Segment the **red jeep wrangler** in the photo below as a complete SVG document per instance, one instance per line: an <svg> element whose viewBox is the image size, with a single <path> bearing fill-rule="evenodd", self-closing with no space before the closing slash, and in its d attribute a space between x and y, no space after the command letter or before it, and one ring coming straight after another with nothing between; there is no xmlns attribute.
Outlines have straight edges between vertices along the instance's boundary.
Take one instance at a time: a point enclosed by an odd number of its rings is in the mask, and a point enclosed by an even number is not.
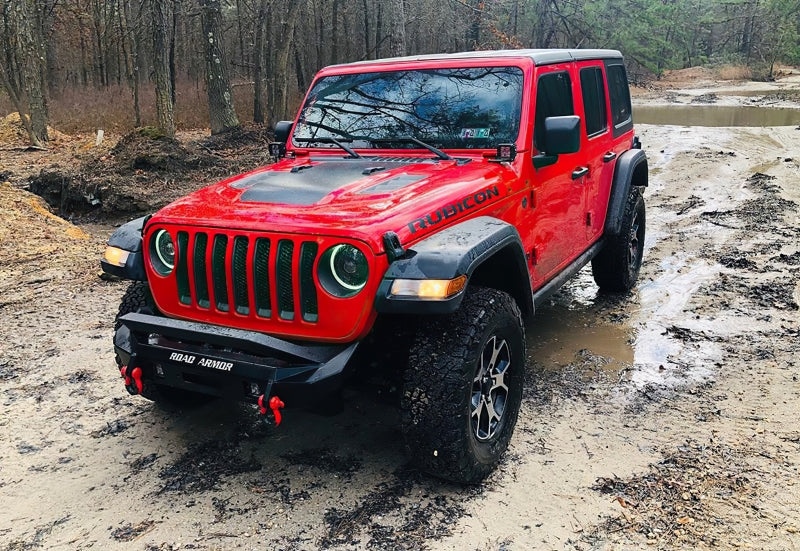
<svg viewBox="0 0 800 551"><path fill-rule="evenodd" d="M453 481L476 482L490 473L509 443L520 407L526 358L523 319L531 318L537 305L590 261L597 285L609 291L627 291L634 285L641 263L645 229L644 187L648 181L646 157L634 135L628 86L621 54L610 50L522 50L421 56L325 67L317 76L294 122L279 122L271 149L277 163L197 191L152 215L126 224L112 235L102 266L106 271L135 281L124 296L115 327L114 348L129 393L167 401L210 395L257 403L267 418L280 422L281 408L306 403L338 390L353 367L352 356L378 323L414 331L402 376L402 428L410 458L422 469Z"/></svg>

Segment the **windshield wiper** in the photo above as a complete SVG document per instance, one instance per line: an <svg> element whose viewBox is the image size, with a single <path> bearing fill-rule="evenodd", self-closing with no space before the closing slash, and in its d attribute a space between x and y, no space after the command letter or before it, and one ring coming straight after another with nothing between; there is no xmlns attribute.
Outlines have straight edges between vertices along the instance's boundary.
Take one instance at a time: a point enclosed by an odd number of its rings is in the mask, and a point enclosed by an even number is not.
<svg viewBox="0 0 800 551"><path fill-rule="evenodd" d="M362 156L356 152L350 147L343 142L352 142L352 139L339 139L331 137L314 137L312 138L294 138L295 141L302 142L333 143L345 151L353 158L362 158Z"/></svg>
<svg viewBox="0 0 800 551"><path fill-rule="evenodd" d="M446 160L453 160L453 157L433 146L424 142L413 136L398 136L400 137L386 138L370 138L369 141L375 143L393 143L400 142L413 143L427 149L436 155L439 159Z"/></svg>

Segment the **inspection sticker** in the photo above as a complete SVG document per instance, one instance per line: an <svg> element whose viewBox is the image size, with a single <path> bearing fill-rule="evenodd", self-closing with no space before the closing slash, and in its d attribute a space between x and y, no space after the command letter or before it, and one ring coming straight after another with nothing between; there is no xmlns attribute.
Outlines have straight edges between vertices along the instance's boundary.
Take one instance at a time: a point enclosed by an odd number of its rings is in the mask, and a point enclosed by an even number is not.
<svg viewBox="0 0 800 551"><path fill-rule="evenodd" d="M490 134L490 128L462 128L460 136L463 139L482 139L489 138Z"/></svg>

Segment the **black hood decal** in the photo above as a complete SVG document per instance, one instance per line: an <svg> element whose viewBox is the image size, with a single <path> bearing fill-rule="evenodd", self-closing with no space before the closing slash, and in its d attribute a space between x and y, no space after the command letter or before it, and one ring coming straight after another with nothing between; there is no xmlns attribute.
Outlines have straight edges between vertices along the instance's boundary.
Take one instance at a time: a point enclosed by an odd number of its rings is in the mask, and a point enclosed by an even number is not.
<svg viewBox="0 0 800 551"><path fill-rule="evenodd" d="M334 191L376 172L397 168L404 165L431 162L423 159L409 159L405 162L387 161L383 159L376 165L376 159L366 158L362 160L329 161L297 166L290 171L268 171L249 176L231 185L234 189L245 189L239 200L244 202L277 203L295 205L312 205ZM361 192L361 194L380 193L406 186L425 178L425 175L415 175L401 174Z"/></svg>

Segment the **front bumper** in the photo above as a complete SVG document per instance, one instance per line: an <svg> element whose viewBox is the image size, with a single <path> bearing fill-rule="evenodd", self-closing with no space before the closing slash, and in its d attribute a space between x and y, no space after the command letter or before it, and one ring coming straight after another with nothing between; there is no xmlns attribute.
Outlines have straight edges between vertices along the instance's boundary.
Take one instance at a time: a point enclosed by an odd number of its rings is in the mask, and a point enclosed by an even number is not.
<svg viewBox="0 0 800 551"><path fill-rule="evenodd" d="M256 332L137 313L130 313L120 318L121 325L114 337L115 350L123 364L131 369L140 368L142 381L209 395L255 403L261 395L279 394L288 405L307 405L320 396L330 393L340 388L344 371L357 346L358 342L342 345L297 344Z"/></svg>

